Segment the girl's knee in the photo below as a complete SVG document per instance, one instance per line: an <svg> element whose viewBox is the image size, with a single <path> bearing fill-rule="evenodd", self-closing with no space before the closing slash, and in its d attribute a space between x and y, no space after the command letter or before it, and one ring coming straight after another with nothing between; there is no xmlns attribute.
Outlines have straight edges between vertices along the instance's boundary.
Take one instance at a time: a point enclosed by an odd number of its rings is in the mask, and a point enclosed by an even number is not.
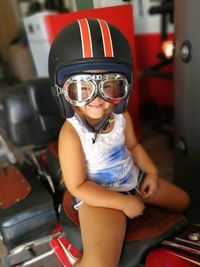
<svg viewBox="0 0 200 267"><path fill-rule="evenodd" d="M160 179L160 184L158 192L150 199L145 200L146 203L160 206L174 213L181 213L185 211L186 211L190 204L190 198L187 192L185 191L181 188L177 186L172 183L162 179Z"/></svg>
<svg viewBox="0 0 200 267"><path fill-rule="evenodd" d="M181 213L187 210L190 204L190 197L187 192L181 189L181 192L178 197L176 203L175 201L173 208L174 206L174 211L172 207L172 211L176 212Z"/></svg>

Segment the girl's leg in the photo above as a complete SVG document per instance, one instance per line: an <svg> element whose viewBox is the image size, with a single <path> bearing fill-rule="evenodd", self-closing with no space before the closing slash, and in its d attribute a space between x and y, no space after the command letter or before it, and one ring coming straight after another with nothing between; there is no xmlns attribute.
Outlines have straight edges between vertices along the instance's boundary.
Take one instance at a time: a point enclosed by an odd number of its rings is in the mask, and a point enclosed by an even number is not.
<svg viewBox="0 0 200 267"><path fill-rule="evenodd" d="M83 204L79 207L79 217L82 237L83 245L83 255L82 259L75 264L76 267L104 267L102 266L111 267L117 267L120 256L125 234L126 228L126 216L121 211L111 209L94 207Z"/></svg>
<svg viewBox="0 0 200 267"><path fill-rule="evenodd" d="M174 184L168 181L163 179L159 179L159 186L158 190L155 195L154 195L143 202L150 204L156 205L167 209L173 212L181 212L185 211L188 207L190 202L190 199L187 193L182 189L178 187Z"/></svg>

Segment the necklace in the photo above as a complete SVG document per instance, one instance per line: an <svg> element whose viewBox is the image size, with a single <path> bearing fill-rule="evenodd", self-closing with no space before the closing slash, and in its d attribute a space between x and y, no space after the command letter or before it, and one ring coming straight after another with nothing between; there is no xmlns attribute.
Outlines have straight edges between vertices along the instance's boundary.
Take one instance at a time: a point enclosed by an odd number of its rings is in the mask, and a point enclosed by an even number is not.
<svg viewBox="0 0 200 267"><path fill-rule="evenodd" d="M109 118L107 122L107 125L103 128L101 129L99 133L107 132L105 131L107 130L111 127L112 123L114 123L115 120L114 117L113 118Z"/></svg>

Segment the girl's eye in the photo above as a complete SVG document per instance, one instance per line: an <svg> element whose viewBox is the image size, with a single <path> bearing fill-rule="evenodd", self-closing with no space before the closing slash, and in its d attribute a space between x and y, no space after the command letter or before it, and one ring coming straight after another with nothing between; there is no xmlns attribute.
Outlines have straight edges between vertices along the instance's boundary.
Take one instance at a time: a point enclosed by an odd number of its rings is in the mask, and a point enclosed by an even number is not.
<svg viewBox="0 0 200 267"><path fill-rule="evenodd" d="M81 90L84 91L88 91L90 89L87 87L81 87Z"/></svg>

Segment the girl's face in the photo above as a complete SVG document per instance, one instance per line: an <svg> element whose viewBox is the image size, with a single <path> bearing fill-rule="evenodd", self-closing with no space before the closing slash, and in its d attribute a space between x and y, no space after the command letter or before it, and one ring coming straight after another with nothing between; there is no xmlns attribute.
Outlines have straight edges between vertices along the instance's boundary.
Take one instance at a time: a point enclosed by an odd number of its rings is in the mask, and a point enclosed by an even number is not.
<svg viewBox="0 0 200 267"><path fill-rule="evenodd" d="M75 107L75 111L76 111L85 117L88 118L96 120L100 119L111 112L113 108L113 104L107 102L100 97L98 95L93 101L84 106L79 107Z"/></svg>
<svg viewBox="0 0 200 267"><path fill-rule="evenodd" d="M128 94L129 89L129 85L126 77L121 74L117 73L106 73L100 70L92 71L87 71L90 73L85 73L73 75L67 78L63 86L65 99L72 105L76 113L90 121L91 124L95 123L95 120L101 120L104 116L110 114L113 108L113 105L121 102Z"/></svg>

